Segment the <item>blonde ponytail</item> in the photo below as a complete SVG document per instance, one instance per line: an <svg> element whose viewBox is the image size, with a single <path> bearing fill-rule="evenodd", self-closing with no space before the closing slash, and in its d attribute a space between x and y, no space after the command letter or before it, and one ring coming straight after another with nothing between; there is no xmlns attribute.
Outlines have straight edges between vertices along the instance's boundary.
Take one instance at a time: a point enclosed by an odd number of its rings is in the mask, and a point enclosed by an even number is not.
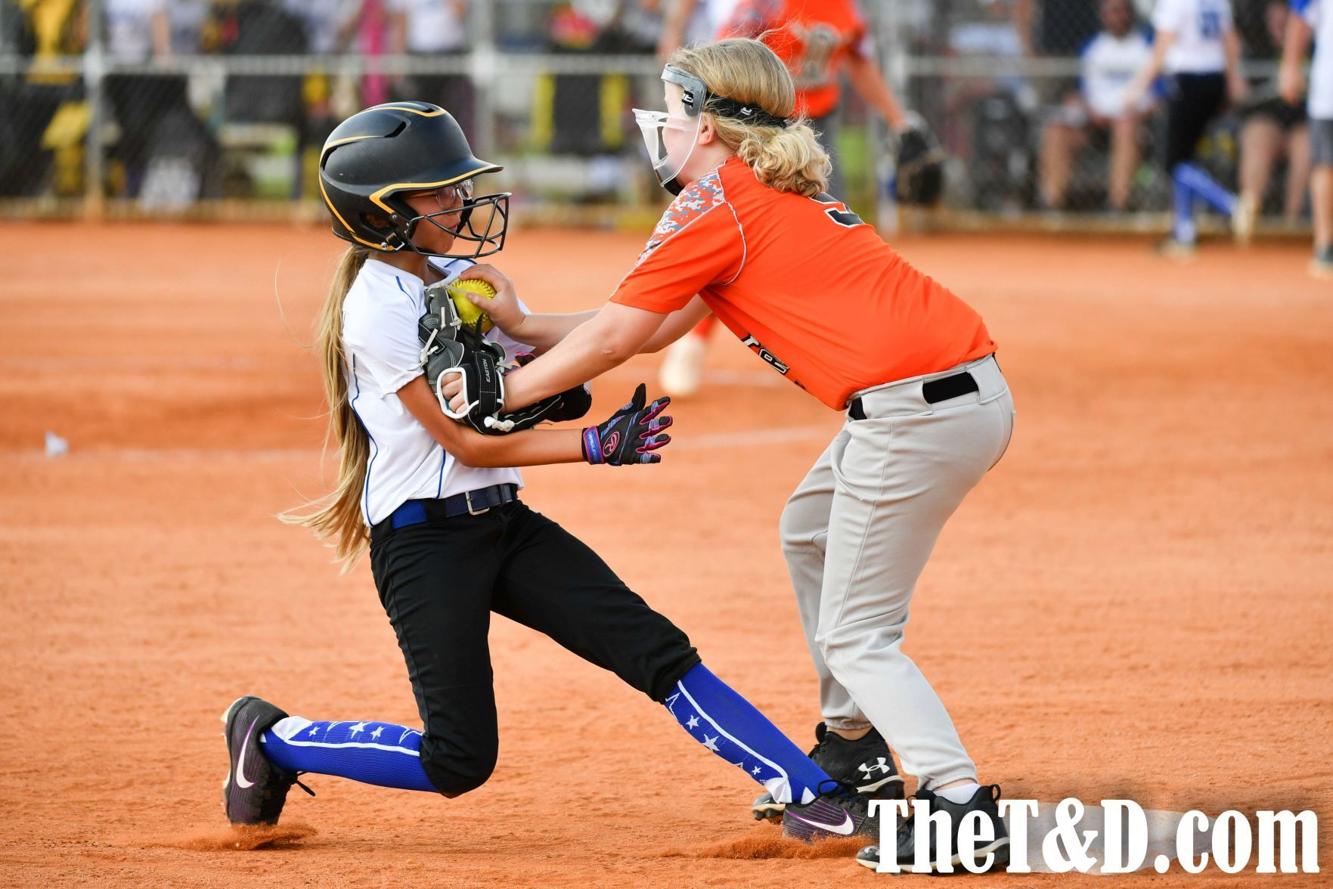
<svg viewBox="0 0 1333 889"><path fill-rule="evenodd" d="M346 295L367 257L367 251L351 248L342 256L336 269L322 310L316 324L314 349L319 358L329 412L329 422L325 446L332 440L340 450L337 484L331 493L306 505L314 511L288 512L278 516L282 521L310 528L320 537L331 537L337 558L345 572L369 544L360 505L369 454L369 437L350 405L342 343L343 305Z"/></svg>
<svg viewBox="0 0 1333 889"><path fill-rule="evenodd" d="M754 106L778 118L790 118L795 110L795 89L787 68L771 49L757 39L733 38L678 50L668 63L702 79L710 93ZM786 127L759 125L713 114L710 118L723 144L734 150L739 158L751 168L761 183L776 190L797 193L810 197L826 190L832 167L827 154L805 119L794 120Z"/></svg>

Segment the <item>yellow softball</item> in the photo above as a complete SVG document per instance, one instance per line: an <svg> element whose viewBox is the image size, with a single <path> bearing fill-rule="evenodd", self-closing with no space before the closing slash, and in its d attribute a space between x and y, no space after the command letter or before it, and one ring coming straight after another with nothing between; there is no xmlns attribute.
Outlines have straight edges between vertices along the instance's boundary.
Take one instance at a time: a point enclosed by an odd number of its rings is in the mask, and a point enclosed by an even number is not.
<svg viewBox="0 0 1333 889"><path fill-rule="evenodd" d="M495 289L487 282L477 279L458 279L446 285L446 291L454 304L462 323L469 327L476 327L480 318L480 330L483 334L493 329L493 323L487 314L467 298L466 293L479 294L488 298L494 298Z"/></svg>

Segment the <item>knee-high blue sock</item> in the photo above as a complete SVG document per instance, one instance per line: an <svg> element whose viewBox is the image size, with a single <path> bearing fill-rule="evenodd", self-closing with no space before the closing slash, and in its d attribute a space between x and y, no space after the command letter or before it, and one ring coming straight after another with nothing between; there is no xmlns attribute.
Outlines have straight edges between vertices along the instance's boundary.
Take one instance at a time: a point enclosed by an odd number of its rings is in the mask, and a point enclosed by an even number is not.
<svg viewBox="0 0 1333 889"><path fill-rule="evenodd" d="M765 786L777 802L808 802L818 795L822 784L832 787L831 779L760 712L744 698L700 664L692 668L679 682L663 704L692 737L724 760L744 770L751 779Z"/></svg>
<svg viewBox="0 0 1333 889"><path fill-rule="evenodd" d="M1191 163L1179 163L1173 172L1173 181L1185 184L1189 189L1217 212L1230 215L1233 211L1237 200L1235 195L1219 184L1201 168Z"/></svg>
<svg viewBox="0 0 1333 889"><path fill-rule="evenodd" d="M404 726L381 722L322 721L313 722L298 716L289 716L276 723L261 736L265 755L274 764L289 771L334 775L365 783L394 788L438 792L427 776L420 762L421 732Z"/></svg>
<svg viewBox="0 0 1333 889"><path fill-rule="evenodd" d="M1197 240L1193 216L1194 193L1185 180L1177 176L1176 172L1184 165L1180 164L1173 170L1172 179L1173 186L1172 193L1173 210L1172 239L1180 243L1192 244Z"/></svg>

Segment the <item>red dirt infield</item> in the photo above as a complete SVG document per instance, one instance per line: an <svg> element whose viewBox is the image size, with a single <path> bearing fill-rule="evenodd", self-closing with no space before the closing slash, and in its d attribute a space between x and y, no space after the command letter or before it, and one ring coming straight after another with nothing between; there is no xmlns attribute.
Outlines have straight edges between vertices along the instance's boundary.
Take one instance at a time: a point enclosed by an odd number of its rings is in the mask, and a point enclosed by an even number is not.
<svg viewBox="0 0 1333 889"><path fill-rule="evenodd" d="M4 224L0 275L0 597L0 688L7 715L0 755L0 869L8 886L234 886L281 879L284 885L727 886L865 884L888 880L853 865L848 848L801 848L747 817L756 786L690 741L660 707L531 631L497 618L491 632L502 740L499 766L488 785L456 801L308 775L318 798L292 793L280 830L260 837L230 831L219 806L226 761L218 716L236 695L255 692L306 718L417 720L404 665L363 563L342 577L317 541L272 516L326 490L334 462L319 462L323 428L316 364L304 346L341 244L317 227ZM903 240L899 250L981 310L996 340L1019 412L1011 450L947 526L916 595L905 648L938 687L983 775L1017 798L1130 798L1155 809L1316 809L1327 868L1333 795L1333 287L1305 276L1306 246L1207 247L1187 266L1160 261L1142 241L948 236ZM689 632L707 663L806 747L818 715L816 688L776 536L782 502L840 422L725 335L715 337L706 390L673 406L676 424L663 466L619 469L572 466L527 469L525 499L590 542L635 589ZM558 310L598 305L637 255L643 235L518 229L497 261L535 308ZM597 413L621 403L640 379L655 385L657 356L642 356L596 383ZM1249 874L1191 876L1082 877L1096 885L1247 885ZM808 269L811 296L837 311L838 269ZM1071 877L1015 874L960 880L989 886L1061 885ZM69 441L67 456L42 456L47 430ZM1319 876L1285 876L1276 885L1311 885Z"/></svg>

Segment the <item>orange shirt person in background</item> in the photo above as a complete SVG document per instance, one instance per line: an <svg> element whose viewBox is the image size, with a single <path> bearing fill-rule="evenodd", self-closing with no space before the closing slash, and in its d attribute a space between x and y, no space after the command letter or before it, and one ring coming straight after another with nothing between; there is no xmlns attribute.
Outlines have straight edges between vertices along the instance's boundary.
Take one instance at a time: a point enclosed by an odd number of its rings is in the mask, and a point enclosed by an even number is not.
<svg viewBox="0 0 1333 889"><path fill-rule="evenodd" d="M993 832L977 853L1002 868L1008 860L1008 838L996 804L1000 788L983 785L940 698L901 646L914 589L944 523L1007 448L1013 424L1013 400L993 355L995 345L979 315L950 290L912 267L842 203L825 192L830 161L796 111L792 78L774 51L754 39L731 39L677 51L663 71L667 112L635 111L659 181L677 197L609 302L597 311L568 315L525 315L510 280L490 266L476 266L463 276L483 278L498 290L493 300L477 297L500 328L545 354L506 376L506 407L512 410L591 379L644 351L654 351L680 337L709 309L769 365L834 410L847 410L846 422L789 499L780 523L783 547L820 688L820 713L830 735L850 744L879 732L914 776L929 812L948 812L955 842L963 816L977 811ZM908 819L895 849L865 848L857 860L874 868L884 854L912 862L916 824ZM842 287L821 297L806 284L820 269L836 269ZM796 836L815 828L787 806L783 828ZM466 407L456 385L444 391L455 411ZM773 810L761 796L754 809Z"/></svg>
<svg viewBox="0 0 1333 889"><path fill-rule="evenodd" d="M834 112L840 103L839 76L842 65L847 65L855 86L862 68L869 63L875 76L873 45L869 37L867 25L855 0L740 0L718 36L744 36L758 38L771 48L787 66L796 87L796 111L816 121ZM893 107L882 109L891 125L898 123L901 113L894 101Z"/></svg>

